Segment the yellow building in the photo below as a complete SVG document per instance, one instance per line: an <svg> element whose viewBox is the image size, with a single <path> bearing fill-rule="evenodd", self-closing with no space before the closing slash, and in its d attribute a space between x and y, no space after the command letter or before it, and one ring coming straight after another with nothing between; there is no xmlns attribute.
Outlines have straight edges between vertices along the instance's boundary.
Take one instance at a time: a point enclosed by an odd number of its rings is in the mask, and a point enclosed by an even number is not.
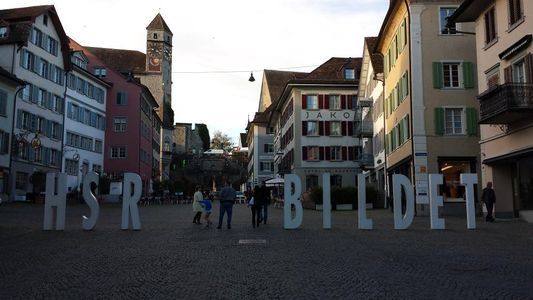
<svg viewBox="0 0 533 300"><path fill-rule="evenodd" d="M474 22L475 28L479 90L478 98L480 105L482 175L483 186L488 182L493 182L496 195L495 213L497 217L520 217L533 222L533 64L532 60L533 2L529 0L513 0L475 1L469 0L463 2L451 19L450 24L466 22Z"/></svg>
<svg viewBox="0 0 533 300"><path fill-rule="evenodd" d="M386 167L389 184L393 174L403 174L409 177L415 188L417 207L418 214L426 214L428 200L428 174L443 173L444 181L440 191L444 198L444 213L465 212L464 187L459 184L460 173L479 173L479 144L477 118L478 104L475 98L476 94L475 67L476 56L474 51L475 41L473 36L459 33L446 27L446 18L453 13L459 4L457 0L407 1L391 0L390 5L376 41L375 52L383 54L385 137ZM465 25L463 30L474 30Z"/></svg>

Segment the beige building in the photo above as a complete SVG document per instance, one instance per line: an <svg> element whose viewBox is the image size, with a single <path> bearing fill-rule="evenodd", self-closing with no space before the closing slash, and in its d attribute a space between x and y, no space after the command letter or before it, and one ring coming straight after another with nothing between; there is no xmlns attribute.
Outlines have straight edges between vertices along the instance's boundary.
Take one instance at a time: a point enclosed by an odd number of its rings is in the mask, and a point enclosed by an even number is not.
<svg viewBox="0 0 533 300"><path fill-rule="evenodd" d="M474 51L475 41L473 36L459 33L446 29L446 18L453 13L459 5L459 1L406 1L392 0L383 23L376 43L375 52L383 54L384 63L384 88L385 146L389 184L394 173L403 174L409 177L415 189L417 208L418 214L428 214L428 174L442 173L445 181L440 191L444 198L444 213L465 211L464 188L459 182L461 173L479 173L479 137L477 121L478 107L476 97L475 67L476 55ZM473 27L465 24L461 30L472 31Z"/></svg>
<svg viewBox="0 0 533 300"><path fill-rule="evenodd" d="M488 182L493 182L497 200L495 207L496 217L515 217L520 216L533 222L533 64L532 60L533 2L529 0L472 1L464 1L453 16L450 23L460 22L457 26L465 26L465 22L474 22L477 54L477 63L479 90L478 98L480 106L482 176L483 186Z"/></svg>
<svg viewBox="0 0 533 300"><path fill-rule="evenodd" d="M359 123L356 117L358 78L361 66L361 58L332 58L308 74L288 81L278 99L272 105L272 113L270 124L275 125L274 150L276 154L275 169L280 174L295 174L301 179L302 189L306 191L321 185L323 173L330 173L332 186L344 187L349 186L355 186L356 174L361 172L360 156L362 147L357 131Z"/></svg>

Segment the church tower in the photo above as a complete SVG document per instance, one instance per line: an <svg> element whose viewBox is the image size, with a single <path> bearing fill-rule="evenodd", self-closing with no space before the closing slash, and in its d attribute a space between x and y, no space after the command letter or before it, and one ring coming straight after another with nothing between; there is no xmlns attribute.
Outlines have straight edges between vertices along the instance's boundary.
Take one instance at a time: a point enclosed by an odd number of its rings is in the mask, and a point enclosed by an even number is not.
<svg viewBox="0 0 533 300"><path fill-rule="evenodd" d="M162 121L160 141L160 160L161 180L169 179L170 173L170 165L172 157L174 114L172 107L172 40L173 34L159 12L146 28L147 32L146 67L145 74L141 78L141 83L147 86L159 105L158 111L158 115Z"/></svg>
<svg viewBox="0 0 533 300"><path fill-rule="evenodd" d="M173 118L174 114L171 105L172 66L172 39L173 35L170 29L159 12L147 27L146 72L146 85L156 99L159 105L159 115L163 123L163 127L172 127L174 122Z"/></svg>

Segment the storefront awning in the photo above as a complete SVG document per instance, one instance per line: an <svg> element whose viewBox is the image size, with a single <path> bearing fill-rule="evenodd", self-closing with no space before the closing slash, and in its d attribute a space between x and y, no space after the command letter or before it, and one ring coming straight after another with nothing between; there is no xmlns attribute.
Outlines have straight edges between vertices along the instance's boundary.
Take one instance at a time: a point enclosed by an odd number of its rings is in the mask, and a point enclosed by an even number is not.
<svg viewBox="0 0 533 300"><path fill-rule="evenodd" d="M509 160L513 160L529 156L533 156L533 147L529 148L516 151L502 155L483 160L483 162L481 163L488 165L497 163L501 163Z"/></svg>

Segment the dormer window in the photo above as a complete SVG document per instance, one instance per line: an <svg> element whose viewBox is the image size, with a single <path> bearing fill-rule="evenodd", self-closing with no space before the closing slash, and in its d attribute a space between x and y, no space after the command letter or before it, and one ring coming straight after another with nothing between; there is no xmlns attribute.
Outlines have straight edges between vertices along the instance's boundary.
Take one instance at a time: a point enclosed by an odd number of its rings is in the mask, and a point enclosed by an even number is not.
<svg viewBox="0 0 533 300"><path fill-rule="evenodd" d="M95 76L96 76L100 78L105 78L107 74L106 68L100 67L96 67L98 68L95 68L94 72Z"/></svg>
<svg viewBox="0 0 533 300"><path fill-rule="evenodd" d="M344 71L344 79L348 80L352 80L355 79L355 72L353 68L345 68Z"/></svg>
<svg viewBox="0 0 533 300"><path fill-rule="evenodd" d="M7 26L0 26L0 39L5 38L8 36L8 30Z"/></svg>

